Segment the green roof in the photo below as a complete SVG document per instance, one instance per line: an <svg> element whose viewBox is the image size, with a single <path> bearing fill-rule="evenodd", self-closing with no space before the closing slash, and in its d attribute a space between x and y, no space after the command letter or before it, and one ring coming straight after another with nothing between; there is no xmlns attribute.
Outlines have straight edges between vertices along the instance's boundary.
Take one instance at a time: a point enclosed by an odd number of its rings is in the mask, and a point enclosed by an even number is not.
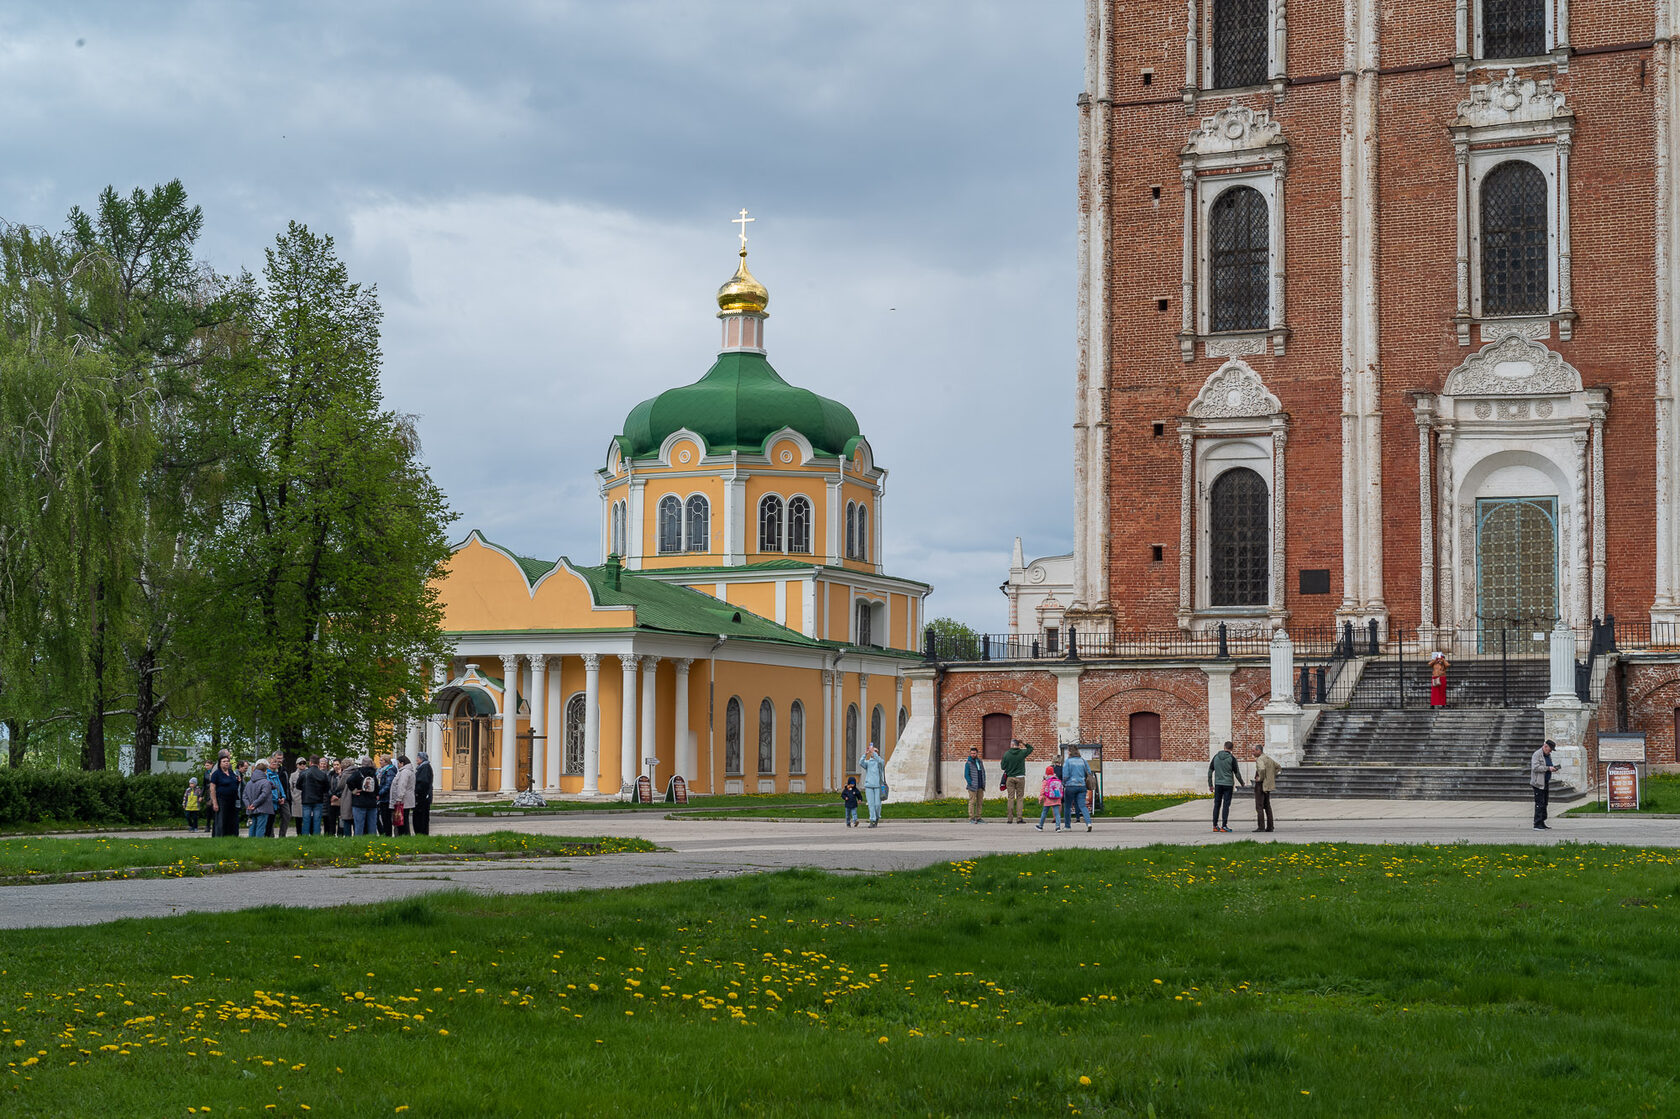
<svg viewBox="0 0 1680 1119"><path fill-rule="evenodd" d="M837 456L849 455L861 432L854 416L843 404L785 382L761 354L732 351L721 354L708 372L694 384L672 389L637 405L628 415L619 442L625 453L637 458L657 453L665 438L683 428L699 434L708 453L735 451L765 452L767 437L786 427L803 434L818 454Z"/></svg>
<svg viewBox="0 0 1680 1119"><path fill-rule="evenodd" d="M701 592L678 585L636 575L620 569L616 588L609 564L592 567L573 567L589 584L596 603L603 606L629 605L635 609L638 629L747 638L816 647L826 645L789 628L777 624L741 606L730 604Z"/></svg>

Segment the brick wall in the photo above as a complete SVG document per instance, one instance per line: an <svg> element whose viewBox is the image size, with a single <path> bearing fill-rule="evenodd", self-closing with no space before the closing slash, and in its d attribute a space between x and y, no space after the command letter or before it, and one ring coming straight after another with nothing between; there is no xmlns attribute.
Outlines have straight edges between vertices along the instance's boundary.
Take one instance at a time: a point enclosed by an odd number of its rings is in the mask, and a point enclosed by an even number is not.
<svg viewBox="0 0 1680 1119"><path fill-rule="evenodd" d="M1161 761L1206 761L1208 736L1207 677L1197 668L1170 668L1137 670L1091 669L1082 675L1080 725L1087 739L1100 738L1104 745L1105 759L1130 760L1130 716L1139 712L1153 712L1161 717Z"/></svg>
<svg viewBox="0 0 1680 1119"><path fill-rule="evenodd" d="M959 671L946 674L941 691L943 758L947 760L965 758L969 749L982 747L983 717L989 714L1001 713L1013 716L1012 734L1042 751L1056 745L1056 680L1049 672L1026 670L989 670L976 672Z"/></svg>
<svg viewBox="0 0 1680 1119"><path fill-rule="evenodd" d="M1680 663L1629 662L1626 666L1628 729L1645 733L1647 761L1653 764L1672 764L1680 761L1676 754L1674 731L1676 710L1680 708ZM1599 727L1605 727L1605 708L1609 708L1610 725L1614 725L1614 709L1608 701L1600 713Z"/></svg>

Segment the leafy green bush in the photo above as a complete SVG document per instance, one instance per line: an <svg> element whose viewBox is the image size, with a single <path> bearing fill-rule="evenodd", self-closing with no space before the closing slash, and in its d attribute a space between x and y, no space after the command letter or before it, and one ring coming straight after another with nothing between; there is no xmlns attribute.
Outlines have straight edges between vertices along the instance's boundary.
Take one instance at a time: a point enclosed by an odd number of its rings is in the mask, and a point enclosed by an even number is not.
<svg viewBox="0 0 1680 1119"><path fill-rule="evenodd" d="M142 824L177 818L189 775L179 773L148 774L126 777L114 772L86 772L74 770L0 769L0 826L50 821L79 822L102 824Z"/></svg>

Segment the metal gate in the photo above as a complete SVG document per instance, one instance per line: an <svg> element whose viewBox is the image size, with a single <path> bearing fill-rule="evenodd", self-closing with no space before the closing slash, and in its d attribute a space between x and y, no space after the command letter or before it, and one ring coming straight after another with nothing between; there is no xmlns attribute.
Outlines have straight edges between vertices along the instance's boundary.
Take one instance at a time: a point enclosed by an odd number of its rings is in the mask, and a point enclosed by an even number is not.
<svg viewBox="0 0 1680 1119"><path fill-rule="evenodd" d="M1479 652L1499 653L1500 630L1508 630L1506 641L1516 640L1507 650L1514 655L1546 652L1546 636L1558 618L1557 499L1553 497L1478 499L1476 513L1477 600Z"/></svg>

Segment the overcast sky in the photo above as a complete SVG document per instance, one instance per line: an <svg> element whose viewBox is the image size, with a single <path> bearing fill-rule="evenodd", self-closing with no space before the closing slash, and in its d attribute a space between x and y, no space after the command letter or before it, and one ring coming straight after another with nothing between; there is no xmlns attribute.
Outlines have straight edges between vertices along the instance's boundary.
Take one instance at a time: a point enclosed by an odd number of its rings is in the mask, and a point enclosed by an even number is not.
<svg viewBox="0 0 1680 1119"><path fill-rule="evenodd" d="M61 3L36 0L0 9L0 218L59 230L71 205L90 206L106 183L124 191L179 177L207 217L200 253L220 271L260 270L263 250L291 218L334 237L355 279L377 286L386 315L384 385L390 406L420 415L425 459L457 514L452 540L475 528L523 554L599 562L596 468L636 402L704 374L718 347L714 293L735 267L735 211L751 210L751 268L772 293L766 348L784 378L848 403L890 477L883 521L887 570L936 584L929 611L1000 631L1011 538L1022 534L1030 555L1070 548L1077 93L1081 84L1083 6L1072 1L910 0L868 6L839 0L603 2Z"/></svg>

